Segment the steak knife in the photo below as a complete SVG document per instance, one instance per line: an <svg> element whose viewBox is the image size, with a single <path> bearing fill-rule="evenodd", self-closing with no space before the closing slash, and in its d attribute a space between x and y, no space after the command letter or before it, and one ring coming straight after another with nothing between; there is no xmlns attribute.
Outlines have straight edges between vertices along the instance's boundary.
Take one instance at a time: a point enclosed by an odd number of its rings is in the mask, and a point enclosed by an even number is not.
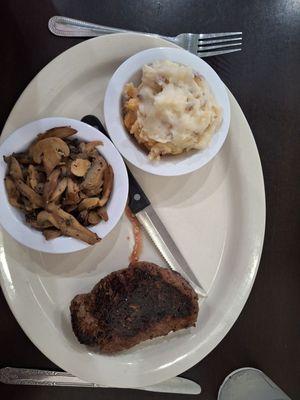
<svg viewBox="0 0 300 400"><path fill-rule="evenodd" d="M149 200L139 184L134 177L128 167L129 188L128 205L132 212L144 228L171 269L178 272L191 284L198 295L202 297L206 297L207 293L193 272L159 217L153 208ZM99 119L93 115L87 115L80 120L94 127L103 133L109 138L109 136Z"/></svg>

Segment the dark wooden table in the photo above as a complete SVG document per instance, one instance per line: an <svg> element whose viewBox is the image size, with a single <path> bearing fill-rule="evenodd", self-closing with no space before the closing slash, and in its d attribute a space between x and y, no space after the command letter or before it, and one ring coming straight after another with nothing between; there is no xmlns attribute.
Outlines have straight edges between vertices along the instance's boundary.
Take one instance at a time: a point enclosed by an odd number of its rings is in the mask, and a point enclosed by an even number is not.
<svg viewBox="0 0 300 400"><path fill-rule="evenodd" d="M182 375L200 383L204 393L198 399L209 400L216 399L218 388L225 376L236 368L251 366L261 369L295 400L300 398L300 320L299 316L300 294L300 139L299 99L300 45L300 6L297 0L208 1L198 0L33 0L7 0L1 3L0 21L1 33L0 49L1 57L1 95L0 124L1 130L12 107L26 86L39 70L60 53L78 43L80 39L57 38L48 32L47 25L48 19L54 15L62 15L108 25L137 30L173 35L183 32L243 31L243 51L232 55L207 59L236 97L249 121L260 153L265 179L267 206L267 223L264 248L259 270L251 295L241 315L222 343L200 363ZM56 368L27 338L11 313L1 292L0 299L0 310L1 366L13 366L52 369ZM6 386L0 384L0 398L5 399L86 399L150 399L182 397L145 392L109 389L105 390Z"/></svg>

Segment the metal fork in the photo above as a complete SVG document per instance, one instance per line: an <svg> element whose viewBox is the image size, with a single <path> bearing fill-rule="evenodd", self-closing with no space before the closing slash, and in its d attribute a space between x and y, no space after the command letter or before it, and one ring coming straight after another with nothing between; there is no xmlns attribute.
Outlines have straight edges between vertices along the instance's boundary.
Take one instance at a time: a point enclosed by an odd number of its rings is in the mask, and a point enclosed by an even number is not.
<svg viewBox="0 0 300 400"><path fill-rule="evenodd" d="M0 369L0 382L5 384L20 385L47 386L51 386L55 387L59 386L72 387L108 388L107 386L86 382L66 372L38 370L39 369L30 369L6 367ZM188 379L176 376L158 384L137 388L134 389L154 392L193 395L201 394L201 386L195 382Z"/></svg>
<svg viewBox="0 0 300 400"><path fill-rule="evenodd" d="M159 37L177 44L190 52L202 58L212 56L235 52L241 50L242 40L242 32L227 32L223 33L204 33L200 34L188 33L183 33L173 37L154 34L143 33L149 36ZM55 16L49 19L48 26L50 31L57 36L80 37L93 37L107 34L118 33L141 33L117 28L104 26L83 21L61 16Z"/></svg>

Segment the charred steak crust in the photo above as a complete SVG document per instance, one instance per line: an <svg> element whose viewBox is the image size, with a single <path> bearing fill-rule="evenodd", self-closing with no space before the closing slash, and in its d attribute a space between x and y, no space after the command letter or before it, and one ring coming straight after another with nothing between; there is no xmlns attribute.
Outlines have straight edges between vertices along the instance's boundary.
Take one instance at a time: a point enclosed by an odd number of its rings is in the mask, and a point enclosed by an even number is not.
<svg viewBox="0 0 300 400"><path fill-rule="evenodd" d="M129 348L145 340L160 336L166 335L170 332L194 326L198 315L198 296L189 284L180 274L147 262L138 262L130 264L128 268L111 273L97 283L90 293L77 295L71 302L70 310L73 330L80 343L97 346L105 353L112 353Z"/></svg>

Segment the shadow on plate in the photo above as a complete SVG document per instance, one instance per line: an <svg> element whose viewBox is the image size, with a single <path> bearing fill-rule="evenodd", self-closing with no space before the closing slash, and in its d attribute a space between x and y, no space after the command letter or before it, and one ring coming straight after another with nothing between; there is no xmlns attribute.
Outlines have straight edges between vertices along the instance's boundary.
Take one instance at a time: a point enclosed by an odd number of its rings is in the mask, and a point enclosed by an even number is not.
<svg viewBox="0 0 300 400"><path fill-rule="evenodd" d="M99 102L96 106L95 110L91 109L87 110L89 114L95 112L97 116L99 112L103 107L103 99L101 95L101 87L103 86L100 81L102 77L110 77L112 71L114 71L118 65L120 59L114 59L101 64L101 75L99 72L99 61L97 57L93 57L93 53L91 50L90 53L89 68L79 74L66 84L62 86L62 80L58 80L58 87L56 91L52 89L57 94L47 103L47 107L43 109L43 115L52 115L54 110L59 106L59 109L67 109L63 104L70 102L70 100L76 91L80 90L84 90L87 84L89 89L89 94L85 95L94 98L93 94L95 90L99 90ZM84 104L82 104L82 115L85 115ZM109 79L105 78L105 85L105 87Z"/></svg>
<svg viewBox="0 0 300 400"><path fill-rule="evenodd" d="M84 353L88 352L85 346L80 344L77 339L74 333L73 333L70 316L67 317L65 313L63 311L61 314L60 327L60 331L63 335L68 344L74 352L79 353Z"/></svg>
<svg viewBox="0 0 300 400"><path fill-rule="evenodd" d="M147 340L129 349L118 352L114 354L109 354L101 353L101 350L96 347L81 345L78 341L78 345L80 346L88 353L97 356L115 358L119 358L130 359L131 363L137 363L145 358L145 354L150 353L158 350L157 346L163 345L167 343L173 342L174 346L176 346L176 340L184 336L188 337L193 335L193 328L189 328L187 329L169 333L168 335ZM67 338L69 341L70 329L72 330L71 322L69 320L69 326L70 327L66 328ZM78 352L78 346L75 346L74 349ZM77 341L75 334L73 333L74 338ZM74 343L71 344L74 346Z"/></svg>
<svg viewBox="0 0 300 400"><path fill-rule="evenodd" d="M195 172L185 175L173 177L165 177L148 174L132 166L132 170L137 179L141 184L154 206L157 204L161 207L169 207L171 206L180 208L182 205L186 206L190 206L206 200L215 193L222 184L226 177L230 161L231 147L232 147L230 131L228 136L219 154L207 164Z"/></svg>

